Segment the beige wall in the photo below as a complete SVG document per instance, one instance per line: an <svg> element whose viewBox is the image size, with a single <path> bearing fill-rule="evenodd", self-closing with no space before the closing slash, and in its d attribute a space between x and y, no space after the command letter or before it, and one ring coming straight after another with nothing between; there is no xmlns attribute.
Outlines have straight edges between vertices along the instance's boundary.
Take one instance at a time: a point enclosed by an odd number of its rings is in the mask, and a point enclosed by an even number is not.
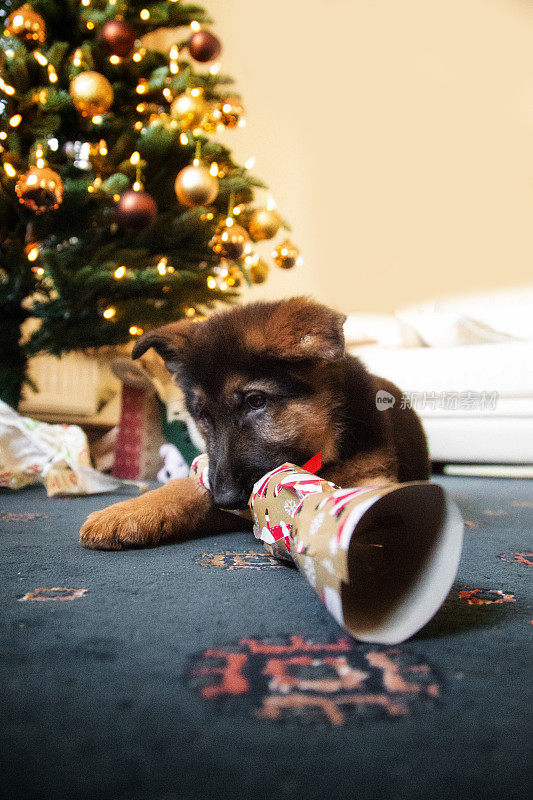
<svg viewBox="0 0 533 800"><path fill-rule="evenodd" d="M437 295L533 282L533 2L526 0L204 0L225 46L221 66L235 76L247 108L247 128L225 135L240 158L257 157L256 172L267 180L281 210L290 219L306 265L287 274L278 270L266 286L252 289L251 297L307 292L344 310L386 310Z"/></svg>

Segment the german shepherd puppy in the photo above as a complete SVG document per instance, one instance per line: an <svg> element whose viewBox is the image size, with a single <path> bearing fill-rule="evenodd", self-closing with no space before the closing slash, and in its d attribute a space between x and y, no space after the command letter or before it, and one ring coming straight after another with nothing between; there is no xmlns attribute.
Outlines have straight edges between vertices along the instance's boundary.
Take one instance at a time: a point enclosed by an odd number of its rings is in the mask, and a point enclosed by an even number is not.
<svg viewBox="0 0 533 800"><path fill-rule="evenodd" d="M344 316L307 298L299 297L277 302L257 302L214 314L201 322L182 320L148 332L137 341L132 354L135 359L153 347L184 391L186 406L205 441L210 464L211 494L192 478L174 480L153 491L91 514L79 532L83 546L104 549L152 546L171 541L243 528L248 522L236 519L227 509L245 509L254 483L265 473L286 461L301 465L318 452L322 453L320 476L343 487L350 487L427 479L429 475L428 451L420 421L412 409L402 407L400 390L386 380L371 375L357 358L345 354L343 330ZM376 393L382 388L396 399L385 411L377 409Z"/></svg>

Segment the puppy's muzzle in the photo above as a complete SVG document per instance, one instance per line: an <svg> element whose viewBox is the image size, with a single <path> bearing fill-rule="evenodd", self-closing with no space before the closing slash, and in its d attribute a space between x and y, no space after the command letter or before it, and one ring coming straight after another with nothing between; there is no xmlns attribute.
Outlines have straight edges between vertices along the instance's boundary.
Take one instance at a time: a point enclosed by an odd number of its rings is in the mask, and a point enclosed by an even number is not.
<svg viewBox="0 0 533 800"><path fill-rule="evenodd" d="M231 477L227 477L217 469L213 477L211 488L215 504L218 508L231 510L243 509L247 508L249 498L251 491L239 482L237 482Z"/></svg>

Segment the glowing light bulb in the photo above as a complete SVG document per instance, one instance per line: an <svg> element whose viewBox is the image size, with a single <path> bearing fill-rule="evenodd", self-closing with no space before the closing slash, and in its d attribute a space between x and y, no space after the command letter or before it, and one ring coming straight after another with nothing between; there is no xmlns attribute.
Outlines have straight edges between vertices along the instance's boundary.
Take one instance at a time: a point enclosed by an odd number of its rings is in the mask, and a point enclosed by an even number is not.
<svg viewBox="0 0 533 800"><path fill-rule="evenodd" d="M121 279L126 273L126 268L125 266L121 266L116 269L115 268L114 275L115 279Z"/></svg>
<svg viewBox="0 0 533 800"><path fill-rule="evenodd" d="M27 255L28 260L31 262L35 261L38 258L39 254L39 250L38 248L34 246L29 251Z"/></svg>
<svg viewBox="0 0 533 800"><path fill-rule="evenodd" d="M165 275L167 271L167 261L166 257L163 257L160 261L157 266L157 271L158 271L160 275Z"/></svg>
<svg viewBox="0 0 533 800"><path fill-rule="evenodd" d="M198 21L194 20L192 22L191 20L190 26L193 31L197 31L200 30L200 24Z"/></svg>
<svg viewBox="0 0 533 800"><path fill-rule="evenodd" d="M140 13L140 17L143 21L147 21L150 17L150 12L148 9L144 8L145 9L142 9Z"/></svg>
<svg viewBox="0 0 533 800"><path fill-rule="evenodd" d="M130 163L133 165L137 165L140 161L140 154L138 151L134 151L130 157Z"/></svg>
<svg viewBox="0 0 533 800"><path fill-rule="evenodd" d="M210 167L210 174L215 177L217 176L219 171L219 167L217 163L213 162Z"/></svg>
<svg viewBox="0 0 533 800"><path fill-rule="evenodd" d="M13 167L9 162L5 162L4 165L4 170L8 176L8 177L12 178L16 176L16 171Z"/></svg>
<svg viewBox="0 0 533 800"><path fill-rule="evenodd" d="M112 319L116 314L116 309L113 307L107 307L103 312L103 317L106 319Z"/></svg>
<svg viewBox="0 0 533 800"><path fill-rule="evenodd" d="M207 279L207 286L212 289L216 288L217 282L216 284L216 280L213 276L209 276Z"/></svg>
<svg viewBox="0 0 533 800"><path fill-rule="evenodd" d="M10 118L9 123L12 127L16 127L20 124L22 120L22 116L20 114L16 114Z"/></svg>

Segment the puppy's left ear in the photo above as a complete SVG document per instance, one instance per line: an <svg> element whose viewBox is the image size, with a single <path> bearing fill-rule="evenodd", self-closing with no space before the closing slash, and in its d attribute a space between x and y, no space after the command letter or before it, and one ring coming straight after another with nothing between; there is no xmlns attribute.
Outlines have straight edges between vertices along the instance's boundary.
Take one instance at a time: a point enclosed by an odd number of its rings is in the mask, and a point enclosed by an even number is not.
<svg viewBox="0 0 533 800"><path fill-rule="evenodd" d="M169 372L174 373L178 371L180 364L184 361L185 352L191 341L194 323L188 320L181 320L149 331L140 337L134 346L132 352L132 358L136 359L152 348L162 357Z"/></svg>
<svg viewBox="0 0 533 800"><path fill-rule="evenodd" d="M274 351L276 355L286 358L306 358L332 360L338 359L344 355L345 343L343 328L346 316L328 307L303 297L298 297L279 303L268 325L268 335L265 343L267 350Z"/></svg>

